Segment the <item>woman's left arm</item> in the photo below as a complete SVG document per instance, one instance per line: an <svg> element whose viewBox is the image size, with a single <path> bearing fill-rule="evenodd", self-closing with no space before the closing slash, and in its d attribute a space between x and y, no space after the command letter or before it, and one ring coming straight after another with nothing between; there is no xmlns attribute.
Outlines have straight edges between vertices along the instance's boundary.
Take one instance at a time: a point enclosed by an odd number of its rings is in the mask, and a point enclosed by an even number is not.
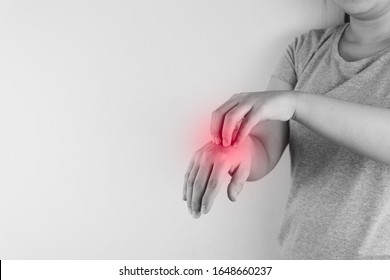
<svg viewBox="0 0 390 280"><path fill-rule="evenodd" d="M236 146L240 145L251 132L252 128L260 121L273 120L287 121L293 119L311 130L352 151L380 162L390 165L390 109L382 108L345 101L322 95L298 91L267 91L263 92L247 92L233 95L223 106L223 118L218 118L214 125L219 128L220 133L213 135L216 139L216 144L221 143L225 146L231 145ZM231 137L235 126L239 126L235 138Z"/></svg>
<svg viewBox="0 0 390 280"><path fill-rule="evenodd" d="M297 91L292 93L295 95L295 120L311 130L359 154L381 162L390 165L390 109L382 108L350 102L320 95Z"/></svg>

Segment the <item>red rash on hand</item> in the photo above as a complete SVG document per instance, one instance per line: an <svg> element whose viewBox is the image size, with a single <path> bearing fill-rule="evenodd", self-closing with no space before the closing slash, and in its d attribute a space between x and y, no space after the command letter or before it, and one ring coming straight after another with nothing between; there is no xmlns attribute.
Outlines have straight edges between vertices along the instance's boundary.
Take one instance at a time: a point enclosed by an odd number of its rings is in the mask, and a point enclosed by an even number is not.
<svg viewBox="0 0 390 280"><path fill-rule="evenodd" d="M190 124L189 128L193 128L187 133L191 133L191 143L196 147L203 145L209 141L213 141L213 136L211 133L211 120L212 122L211 116L206 116L209 114L205 114L205 117L201 118L198 117L197 119L192 125ZM239 128L241 124L242 120L240 120L236 125L231 137L231 144L233 145L236 139L236 136ZM219 138L221 141L220 145L222 145L222 131L223 127L220 128ZM223 126L223 124L220 125Z"/></svg>
<svg viewBox="0 0 390 280"><path fill-rule="evenodd" d="M239 162L242 157L245 155L242 153L248 149L247 145L245 140L239 147L235 147L231 146L225 147L222 144L222 142L218 145L213 142L213 137L211 134L211 115L205 114L203 118L200 119L198 118L195 123L191 124L186 133L190 133L190 143L189 147L192 153L202 147L206 144L210 142L216 147L220 147L222 149L217 149L214 151L219 151L220 153L225 154L226 160L233 163ZM240 121L233 132L232 137L232 143L233 145L241 122ZM222 135L219 135L220 139L222 139ZM189 128L192 127L192 129Z"/></svg>
<svg viewBox="0 0 390 280"><path fill-rule="evenodd" d="M249 159L251 155L250 156L249 142L245 141L240 146L236 147L231 146L225 147L221 145L215 145L219 148L216 150L221 153L225 154L225 160L228 161L229 165L235 168L244 161ZM231 173L235 170L230 170Z"/></svg>

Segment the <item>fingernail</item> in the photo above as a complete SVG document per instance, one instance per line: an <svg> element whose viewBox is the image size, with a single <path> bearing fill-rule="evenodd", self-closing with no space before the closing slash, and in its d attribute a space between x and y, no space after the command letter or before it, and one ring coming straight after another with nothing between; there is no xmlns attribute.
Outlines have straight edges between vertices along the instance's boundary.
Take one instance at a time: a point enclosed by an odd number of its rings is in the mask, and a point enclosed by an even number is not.
<svg viewBox="0 0 390 280"><path fill-rule="evenodd" d="M206 208L203 204L201 207L201 212L204 214L206 214Z"/></svg>
<svg viewBox="0 0 390 280"><path fill-rule="evenodd" d="M219 137L215 138L216 142L216 143L218 146L221 142L219 138L217 138Z"/></svg>
<svg viewBox="0 0 390 280"><path fill-rule="evenodd" d="M223 146L226 147L228 146L228 144L227 140L223 139Z"/></svg>
<svg viewBox="0 0 390 280"><path fill-rule="evenodd" d="M233 146L235 147L239 147L238 146L237 142L234 142Z"/></svg>
<svg viewBox="0 0 390 280"><path fill-rule="evenodd" d="M192 215L194 219L198 219L200 216L200 212L194 211L192 211Z"/></svg>
<svg viewBox="0 0 390 280"><path fill-rule="evenodd" d="M192 215L192 211L191 208L188 208L189 214Z"/></svg>
<svg viewBox="0 0 390 280"><path fill-rule="evenodd" d="M233 191L232 196L233 201L235 202L236 201L238 196L238 192L237 191Z"/></svg>

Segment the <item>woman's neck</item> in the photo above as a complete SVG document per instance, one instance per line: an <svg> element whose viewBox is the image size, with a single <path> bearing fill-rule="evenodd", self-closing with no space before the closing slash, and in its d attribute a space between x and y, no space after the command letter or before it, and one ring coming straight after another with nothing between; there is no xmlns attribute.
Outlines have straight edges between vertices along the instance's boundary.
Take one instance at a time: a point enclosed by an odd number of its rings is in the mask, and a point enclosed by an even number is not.
<svg viewBox="0 0 390 280"><path fill-rule="evenodd" d="M363 19L351 16L350 19L350 25L348 28L348 37L350 41L360 44L369 44L378 43L390 40L390 11L384 11L376 17L372 17L368 19Z"/></svg>

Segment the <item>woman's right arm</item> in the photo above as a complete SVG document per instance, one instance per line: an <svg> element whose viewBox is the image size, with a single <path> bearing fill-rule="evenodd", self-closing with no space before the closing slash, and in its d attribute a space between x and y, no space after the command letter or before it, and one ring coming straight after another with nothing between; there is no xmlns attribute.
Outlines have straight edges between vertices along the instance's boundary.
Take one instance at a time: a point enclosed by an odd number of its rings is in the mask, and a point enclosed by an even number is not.
<svg viewBox="0 0 390 280"><path fill-rule="evenodd" d="M288 122L276 121L266 121L257 124L251 131L248 136L249 136L254 144L250 146L254 149L252 152L252 161L250 174L247 181L255 181L261 179L266 175L277 165L289 141L289 126ZM290 84L282 80L275 77L271 77L266 91L289 90L293 90L293 86Z"/></svg>

